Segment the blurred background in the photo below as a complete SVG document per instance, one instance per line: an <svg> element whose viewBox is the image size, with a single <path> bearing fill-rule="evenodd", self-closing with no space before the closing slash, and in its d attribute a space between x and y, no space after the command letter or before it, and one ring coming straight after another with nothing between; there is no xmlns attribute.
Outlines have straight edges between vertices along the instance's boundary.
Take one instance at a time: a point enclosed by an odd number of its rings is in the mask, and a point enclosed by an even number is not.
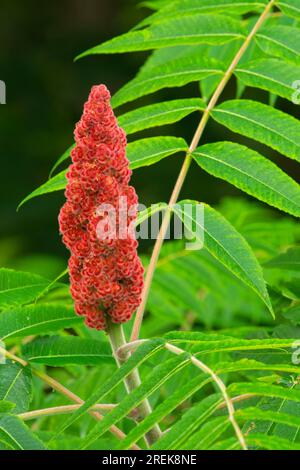
<svg viewBox="0 0 300 470"><path fill-rule="evenodd" d="M23 197L48 179L51 166L73 141L73 129L81 114L83 104L93 84L105 83L113 93L135 75L145 58L145 53L88 57L76 62L72 61L77 54L114 36L126 32L150 11L136 6L138 2L131 0L54 0L50 2L10 0L1 0L0 61L0 79L5 81L7 88L7 105L0 105L0 144L1 148L0 265L43 274L51 279L64 269L67 253L61 242L58 230L57 216L64 199L62 191L31 200L17 213L16 208ZM182 161L182 155L166 159L151 167L137 170L134 174L133 181L142 203L147 204L168 200ZM241 196L240 192L226 183L211 177L193 165L181 196L217 204L226 196ZM182 136L190 141L199 118L196 113L180 123L164 128L142 133L137 137L159 134ZM141 105L161 100L183 97L196 97L199 93L199 86L195 83L181 89L163 90L140 101ZM280 167L299 181L296 164L281 157L260 145L251 143L253 147L280 163ZM230 138L230 132L210 121L204 141L224 140ZM243 96L249 98L254 97L266 102L269 97L256 90L250 90ZM225 96L234 98L235 84L233 80L226 90ZM281 109L296 113L283 99L276 104ZM144 245L141 250L148 250L150 246ZM240 143L247 140L239 138Z"/></svg>

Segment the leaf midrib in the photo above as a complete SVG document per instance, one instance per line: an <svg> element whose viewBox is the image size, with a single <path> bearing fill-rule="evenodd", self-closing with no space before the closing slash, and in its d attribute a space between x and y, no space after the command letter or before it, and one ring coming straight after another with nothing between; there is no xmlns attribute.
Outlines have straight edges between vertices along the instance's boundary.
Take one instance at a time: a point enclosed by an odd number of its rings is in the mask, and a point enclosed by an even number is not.
<svg viewBox="0 0 300 470"><path fill-rule="evenodd" d="M136 160L130 160L130 164L138 163L143 161L148 160L152 158L155 158L164 154L171 155L171 153L175 153L180 151L184 151L185 149L182 147L178 148L172 148L160 151L161 152L154 153L146 156L142 158L140 158Z"/></svg>
<svg viewBox="0 0 300 470"><path fill-rule="evenodd" d="M1 290L0 291L0 298L2 294L5 294L9 292L19 290L26 289L34 287L44 287L45 284L48 285L45 280L45 282L41 284L29 284L24 286L20 286L7 289Z"/></svg>
<svg viewBox="0 0 300 470"><path fill-rule="evenodd" d="M38 327L42 325L49 325L52 323L59 323L63 322L67 320L72 320L72 317L57 317L59 318L47 320L32 324L32 325L20 328L9 333L5 336L4 336L0 339L4 340L21 332L25 332L27 330ZM74 321L77 320L76 316L74 314ZM79 318L78 318L79 321L81 319Z"/></svg>
<svg viewBox="0 0 300 470"><path fill-rule="evenodd" d="M15 443L19 449L24 450L24 446L23 448L16 439L4 428L0 425L0 431L1 429L4 433L5 434L10 437L13 442L15 442Z"/></svg>
<svg viewBox="0 0 300 470"><path fill-rule="evenodd" d="M209 36L210 37L216 37L214 36L221 37L226 36L241 37L245 37L240 33L202 33L198 34L194 33L196 34L189 34L173 36L165 36L158 38L149 38L149 42L159 42L161 41L179 38L192 38L205 37Z"/></svg>
<svg viewBox="0 0 300 470"><path fill-rule="evenodd" d="M265 4L260 2L251 3L249 2L241 2L237 3L233 2L229 2L225 5L224 3L224 10L233 6L236 7L250 6L265 7ZM180 10L179 13L191 12L200 11L205 10L203 11L212 10L216 8L215 4L211 6L209 5L207 6L202 6L192 7L184 10ZM159 17L157 14L157 18L160 18L160 14ZM165 12L168 14L169 10ZM220 11L224 11L222 10L217 10Z"/></svg>
<svg viewBox="0 0 300 470"><path fill-rule="evenodd" d="M3 400L5 400L8 396L10 392L17 382L19 378L20 374L24 371L21 369L19 369L16 374L14 378L11 382L9 386L6 391L5 396L4 394Z"/></svg>
<svg viewBox="0 0 300 470"><path fill-rule="evenodd" d="M161 75L157 75L153 77L142 80L138 80L138 77L135 79L139 82L135 83L129 85L127 89L132 89L148 82L155 81L162 78L169 78L174 76L191 74L192 73L206 73L204 72L211 73L222 73L221 70L217 69L192 69L194 70L179 71L172 73Z"/></svg>
<svg viewBox="0 0 300 470"><path fill-rule="evenodd" d="M148 121L151 118L156 118L160 116L164 116L168 114L173 114L173 113L186 111L193 110L197 111L203 109L203 108L195 106L185 106L187 107L176 108L163 112L162 112L145 117L138 119L132 119L132 121L127 124L127 126L133 125L144 121ZM126 123L122 126L126 127Z"/></svg>
<svg viewBox="0 0 300 470"><path fill-rule="evenodd" d="M76 357L81 358L93 357L98 358L103 358L103 357L107 358L111 358L112 357L108 354L94 353L89 353L85 354L81 353L75 354L74 352L73 354L65 353L67 354L38 355L27 356L28 361L32 360L41 359L48 359Z"/></svg>
<svg viewBox="0 0 300 470"><path fill-rule="evenodd" d="M250 279L248 276L247 272L235 257L229 253L225 246L222 245L213 235L209 233L205 227L200 225L198 221L197 223L213 240L214 240L216 244L222 248L229 257L231 259L233 259L240 268L245 275L246 275L246 279ZM258 286L254 283L252 279L251 278L251 283L258 291L262 297L262 298L266 300L258 288ZM235 272L233 270L226 266L227 268L228 269L236 276ZM193 221L194 219L188 215L189 218ZM216 257L215 255L212 256Z"/></svg>
<svg viewBox="0 0 300 470"><path fill-rule="evenodd" d="M273 78L268 75L265 75L261 73L252 71L252 70L243 69L239 68L240 69L236 69L236 72L240 72L256 76L260 78L265 78L272 82L273 82L278 85L279 84L284 87L290 91L293 90L294 92L294 89L293 89L286 84L278 80L277 81Z"/></svg>
<svg viewBox="0 0 300 470"><path fill-rule="evenodd" d="M285 43L280 42L273 38L265 35L263 34L257 34L257 37L260 37L269 40L270 42L274 42L275 44L279 45L293 53L298 56L300 56L300 52L296 49L292 49L289 45L288 47Z"/></svg>
<svg viewBox="0 0 300 470"><path fill-rule="evenodd" d="M276 134L292 144L298 146L299 148L299 145L295 142L285 135L280 133L279 131L275 131L274 129L269 127L260 121L256 121L243 114L239 114L235 112L230 111L219 108L217 108L212 112L214 113L218 112L225 113L241 118L245 119L245 120L253 123L260 126L276 135Z"/></svg>
<svg viewBox="0 0 300 470"><path fill-rule="evenodd" d="M300 13L300 7L299 9L297 8L293 5L288 4L283 1L279 1L279 5L283 5L287 7L292 10L297 11L295 12Z"/></svg>
<svg viewBox="0 0 300 470"><path fill-rule="evenodd" d="M269 186L264 182L252 175L230 164L205 153L201 152L195 152L196 155L203 156L209 159L209 160L213 160L226 166L251 178L261 184L268 189L272 189L275 193L277 193L292 204L293 205L300 208L293 200L286 196L276 189L274 189L271 185ZM279 168L278 169L281 171Z"/></svg>

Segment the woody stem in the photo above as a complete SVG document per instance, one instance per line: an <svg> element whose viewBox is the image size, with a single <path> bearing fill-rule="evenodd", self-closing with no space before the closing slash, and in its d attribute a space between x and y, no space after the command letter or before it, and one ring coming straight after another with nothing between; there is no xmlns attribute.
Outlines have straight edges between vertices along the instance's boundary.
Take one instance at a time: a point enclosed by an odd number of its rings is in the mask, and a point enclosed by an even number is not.
<svg viewBox="0 0 300 470"><path fill-rule="evenodd" d="M123 354L121 360L117 352L119 349L127 344L122 325L113 323L110 319L107 319L107 332L114 357L118 366L121 367L122 363L127 361L130 356L130 352ZM136 367L124 380L124 384L128 393L130 393L140 386L141 382L138 370ZM152 413L152 409L148 399L145 399L137 408L135 415L136 417L136 421L142 421L147 416ZM157 424L145 434L145 441L149 447L160 438L162 434L158 424Z"/></svg>
<svg viewBox="0 0 300 470"><path fill-rule="evenodd" d="M31 367L31 371L35 376L39 378L45 383L58 392L68 398L72 401L81 406L84 404L84 401L78 396L70 390L56 380L41 371ZM0 355L20 364L24 367L29 366L29 363L23 359L8 351L0 346ZM126 436L117 426L113 425L109 430L119 439L124 439ZM100 422L103 418L103 416L97 411L90 410L87 412ZM135 443L131 448L135 450L141 450Z"/></svg>
<svg viewBox="0 0 300 470"><path fill-rule="evenodd" d="M167 208L165 212L161 227L155 244L147 271L142 297L142 301L137 311L130 341L133 342L138 340L144 313L153 277L159 256L168 228L172 213L172 208L176 203L190 166L192 161L192 153L197 147L209 120L211 112L217 103L223 91L233 74L237 65L244 54L255 35L270 13L275 3L275 0L270 0L235 56L223 76L211 98L203 114L199 124L196 130L188 150L180 172L175 185Z"/></svg>

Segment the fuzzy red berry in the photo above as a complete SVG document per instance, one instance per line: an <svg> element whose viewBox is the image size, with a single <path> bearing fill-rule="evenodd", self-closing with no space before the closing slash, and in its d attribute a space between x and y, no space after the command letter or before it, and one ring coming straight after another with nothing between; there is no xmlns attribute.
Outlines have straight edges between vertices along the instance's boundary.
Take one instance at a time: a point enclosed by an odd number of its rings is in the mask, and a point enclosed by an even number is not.
<svg viewBox="0 0 300 470"><path fill-rule="evenodd" d="M108 315L116 323L125 322L129 320L140 303L143 286L143 268L137 253L137 242L130 228L136 217L138 200L134 188L128 185L131 175L126 154L126 135L118 125L110 104L110 93L103 84L92 88L81 119L77 124L74 133L76 144L71 153L72 163L67 173L67 186L65 194L67 201L60 211L59 224L64 243L70 251L69 268L72 296L75 302L75 309L78 315L85 316L85 322L90 328L105 329ZM114 223L111 222L107 207L113 209ZM127 210L122 207L125 200Z"/></svg>

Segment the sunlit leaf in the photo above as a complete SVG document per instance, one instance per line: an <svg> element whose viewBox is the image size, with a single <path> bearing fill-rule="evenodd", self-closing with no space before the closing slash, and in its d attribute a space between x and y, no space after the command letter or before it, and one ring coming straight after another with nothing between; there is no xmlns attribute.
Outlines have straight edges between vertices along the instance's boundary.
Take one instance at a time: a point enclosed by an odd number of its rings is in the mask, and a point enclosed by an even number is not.
<svg viewBox="0 0 300 470"><path fill-rule="evenodd" d="M220 142L205 145L196 149L193 155L198 165L209 173L230 183L249 194L275 207L295 216L300 217L300 186L291 178L272 162L262 156L256 152L238 144L227 142Z"/></svg>
<svg viewBox="0 0 300 470"><path fill-rule="evenodd" d="M140 51L178 45L195 44L222 44L232 40L243 36L244 30L239 22L227 17L219 15L206 15L196 14L190 17L172 18L154 25L147 29L139 31L133 31L112 39L100 45L86 51L79 55L76 59L93 54L102 54L119 53Z"/></svg>
<svg viewBox="0 0 300 470"><path fill-rule="evenodd" d="M251 138L271 147L286 156L294 159L300 162L300 121L289 115L279 110L258 102L249 100L232 100L223 103L215 108L212 113L212 117L219 123L224 125L233 131Z"/></svg>

